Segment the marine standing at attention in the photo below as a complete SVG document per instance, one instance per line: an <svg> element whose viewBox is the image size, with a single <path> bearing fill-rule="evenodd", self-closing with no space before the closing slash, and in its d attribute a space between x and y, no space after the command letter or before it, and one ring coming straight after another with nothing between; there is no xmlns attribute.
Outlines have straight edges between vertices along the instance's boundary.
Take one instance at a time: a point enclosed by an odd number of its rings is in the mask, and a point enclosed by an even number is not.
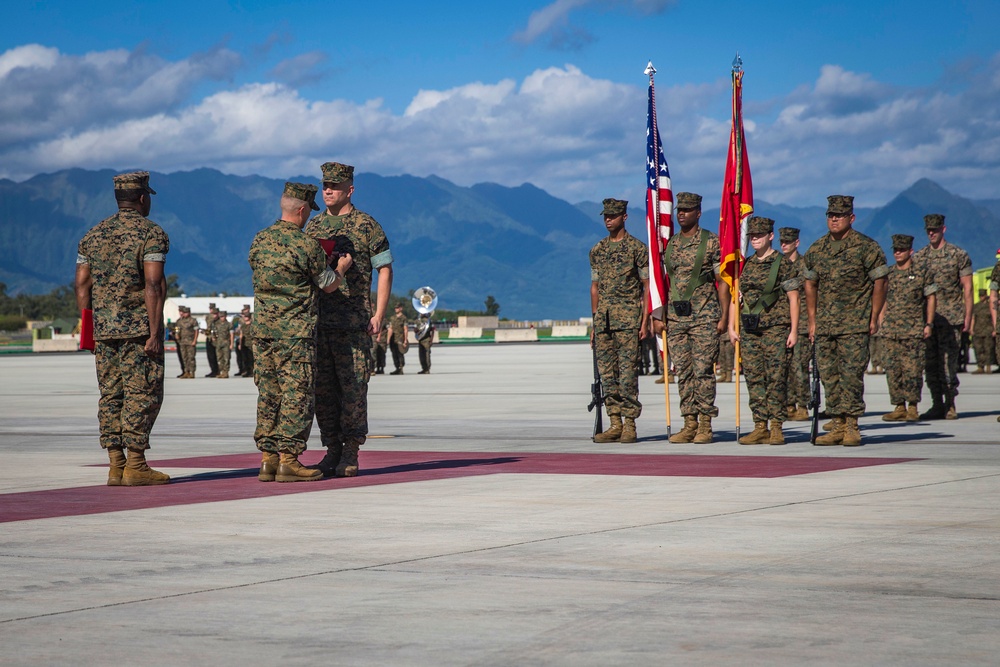
<svg viewBox="0 0 1000 667"><path fill-rule="evenodd" d="M228 379L231 362L231 354L233 339L233 335L232 326L229 320L227 311L220 311L212 324L213 339L216 352L216 358L218 366L218 373L217 377L220 379Z"/></svg>
<svg viewBox="0 0 1000 667"><path fill-rule="evenodd" d="M972 338L976 358L977 368L972 374L992 373L992 367L994 362L993 347L993 325L989 302L987 289L981 288L978 292L979 299L973 307Z"/></svg>
<svg viewBox="0 0 1000 667"><path fill-rule="evenodd" d="M869 337L878 331L878 316L885 302L887 266L885 256L877 242L854 229L853 196L833 195L828 197L827 224L829 232L811 246L805 256L806 294L810 337L816 347L816 357L826 399L826 411L833 419L823 427L828 433L817 438L815 445L859 446L863 445L857 421L865 413L864 376L869 360Z"/></svg>
<svg viewBox="0 0 1000 667"><path fill-rule="evenodd" d="M605 396L605 406L611 422L610 428L594 437L594 443L618 442L633 443L637 441L635 421L640 415L642 407L638 397L638 376L641 336L647 329L647 314L645 306L649 291L647 246L626 231L627 201L609 198L603 200L603 217L608 236L600 240L590 251L591 280L590 297L593 316L592 343L596 354L598 369Z"/></svg>
<svg viewBox="0 0 1000 667"><path fill-rule="evenodd" d="M405 365L405 352L408 328L407 325L407 319L404 312L402 303L397 303L394 308L394 314L390 319L389 323L388 344L391 351L393 362L395 369L389 374L394 375L400 375L404 373L403 369Z"/></svg>
<svg viewBox="0 0 1000 667"><path fill-rule="evenodd" d="M255 300L253 340L256 384L258 388L257 422L254 438L262 457L258 480L285 482L322 480L322 472L301 465L297 458L306 449L314 415L317 305L319 291L330 292L338 288L352 263L350 253L328 256L318 242L301 232L312 211L320 209L315 202L316 185L286 182L280 202L281 218L257 234L251 245L248 259L252 269ZM336 269L331 269L327 262L336 257Z"/></svg>
<svg viewBox="0 0 1000 667"><path fill-rule="evenodd" d="M164 381L164 333L163 310L166 292L164 265L169 248L169 237L158 225L148 219L154 190L149 188L149 172L134 172L114 176L114 189L119 211L90 230L79 243L75 284L76 301L80 311L93 309L96 365L100 395L98 413L101 446L108 451L109 463L108 486L143 486L169 483L169 476L150 468L145 459L145 450L149 448L149 435L162 405Z"/></svg>
<svg viewBox="0 0 1000 667"><path fill-rule="evenodd" d="M762 217L752 217L748 222L748 234L753 253L745 261L740 275L739 288L740 310L730 313L729 337L733 344L740 340L744 374L747 382L749 403L753 416L754 430L738 440L745 445L761 444L784 445L783 424L787 416L787 384L792 353L797 341L800 303L798 289L803 279L793 263L772 247L774 220ZM737 334L736 318L740 318L741 326Z"/></svg>
<svg viewBox="0 0 1000 667"><path fill-rule="evenodd" d="M718 236L699 226L702 196L681 191L677 196L676 212L680 231L671 237L664 252L664 269L670 280L670 302L667 310L667 341L670 360L673 364L680 397L680 411L684 419L683 428L668 439L673 443L709 443L713 441L712 418L717 416L715 366L719 352L720 335L727 330L730 299L729 285L720 278L720 245ZM655 319L654 326L658 336L665 325Z"/></svg>
<svg viewBox="0 0 1000 667"><path fill-rule="evenodd" d="M936 287L928 267L914 261L912 254L913 236L898 234L892 236L892 246L895 263L887 275L887 293L884 307L879 318L879 332L883 339L884 364L891 403L895 406L893 411L882 416L883 421L896 422L902 421L913 422L920 420L917 405L921 399L925 358L925 340L931 336L936 307Z"/></svg>
<svg viewBox="0 0 1000 667"><path fill-rule="evenodd" d="M970 332L973 305L972 264L968 253L945 240L945 215L930 214L923 217L929 244L914 254L914 261L925 264L931 272L937 289L937 305L932 336L927 339L925 372L933 403L929 410L919 416L922 420L957 419L958 415L955 403L959 384L958 371L963 332Z"/></svg>
<svg viewBox="0 0 1000 667"><path fill-rule="evenodd" d="M179 307L180 315L175 328L177 333L176 342L182 355L184 372L181 377L187 379L194 379L196 370L196 347L199 331L198 322L192 317L190 308L186 306Z"/></svg>
<svg viewBox="0 0 1000 667"><path fill-rule="evenodd" d="M359 450L366 440L368 431L368 408L367 395L371 364L371 336L379 331L385 316L392 284L392 258L388 240L380 224L372 217L354 207L352 197L354 190L354 166L329 161L322 165L322 194L326 209L309 222L305 232L316 239L335 241L335 252L349 252L355 261L337 290L320 295L319 318L317 335L318 355L316 388L317 420L326 454L318 466L324 475L341 477L357 475ZM378 274L376 302L373 313L371 301L372 271Z"/></svg>
<svg viewBox="0 0 1000 667"><path fill-rule="evenodd" d="M812 345L807 334L808 330L808 316L805 299L804 276L799 287L799 311L798 338L793 353L787 384L787 421L808 421L810 417L808 411L811 400L811 394L809 374L809 365L812 354ZM801 277L805 269L804 257L798 252L800 242L800 229L791 227L783 227L779 230L779 241L781 252L792 264Z"/></svg>

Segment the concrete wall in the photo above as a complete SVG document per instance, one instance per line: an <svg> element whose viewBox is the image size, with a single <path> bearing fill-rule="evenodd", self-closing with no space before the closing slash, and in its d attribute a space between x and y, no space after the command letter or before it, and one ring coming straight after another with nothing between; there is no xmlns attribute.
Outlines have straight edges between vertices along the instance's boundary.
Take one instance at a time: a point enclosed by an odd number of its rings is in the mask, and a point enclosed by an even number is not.
<svg viewBox="0 0 1000 667"><path fill-rule="evenodd" d="M551 337L582 337L588 335L588 327L585 325L553 325L552 330Z"/></svg>
<svg viewBox="0 0 1000 667"><path fill-rule="evenodd" d="M460 326L448 329L449 339L474 339L481 338L483 333L483 327L466 327Z"/></svg>
<svg viewBox="0 0 1000 667"><path fill-rule="evenodd" d="M32 352L74 352L79 350L79 340L77 336L64 334L54 334L54 338L46 339L34 338L32 342Z"/></svg>
<svg viewBox="0 0 1000 667"><path fill-rule="evenodd" d="M495 332L495 342L499 343L512 342L530 342L538 340L537 329L497 329Z"/></svg>

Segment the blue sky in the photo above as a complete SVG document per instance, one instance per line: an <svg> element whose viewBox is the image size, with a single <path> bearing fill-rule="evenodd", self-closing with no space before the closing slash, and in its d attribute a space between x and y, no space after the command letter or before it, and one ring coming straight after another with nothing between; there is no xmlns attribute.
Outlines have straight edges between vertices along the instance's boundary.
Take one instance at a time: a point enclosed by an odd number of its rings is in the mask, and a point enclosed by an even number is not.
<svg viewBox="0 0 1000 667"><path fill-rule="evenodd" d="M571 201L612 196L641 199L644 174L646 60L655 63L660 129L676 187L716 199L720 193L729 131L729 67L736 50L744 57L745 116L756 195L773 203L821 204L831 192L853 193L865 205L879 205L923 176L969 198L995 198L1000 166L1000 42L995 38L1000 2L751 2L675 0L571 0L468 3L340 2L32 2L13 0L3 10L0 39L0 176L17 180L68 167L177 171L207 166L238 174L259 173L279 178L314 173L326 159L351 162L364 172L442 176L463 185L487 180L513 186L528 181Z"/></svg>

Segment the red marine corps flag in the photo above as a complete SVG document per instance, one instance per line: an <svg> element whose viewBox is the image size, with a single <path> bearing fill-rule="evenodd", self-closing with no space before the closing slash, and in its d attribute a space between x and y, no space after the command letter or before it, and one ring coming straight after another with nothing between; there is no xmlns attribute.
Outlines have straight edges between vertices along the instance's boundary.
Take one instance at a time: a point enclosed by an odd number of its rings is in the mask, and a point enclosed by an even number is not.
<svg viewBox="0 0 1000 667"><path fill-rule="evenodd" d="M751 177L742 119L742 61L737 53L733 63L732 78L733 82L732 127L721 203L719 236L721 251L721 276L730 286L734 304L737 299L736 283L742 266L743 251L746 246L747 222L753 211L753 198Z"/></svg>
<svg viewBox="0 0 1000 667"><path fill-rule="evenodd" d="M665 320L663 310L666 299L666 282L663 269L662 254L673 231L672 218L673 197L668 166L664 156L656 119L654 83L653 77L656 71L650 60L645 72L649 77L647 131L647 180L646 214L648 245L649 277L649 299L646 310L656 319Z"/></svg>

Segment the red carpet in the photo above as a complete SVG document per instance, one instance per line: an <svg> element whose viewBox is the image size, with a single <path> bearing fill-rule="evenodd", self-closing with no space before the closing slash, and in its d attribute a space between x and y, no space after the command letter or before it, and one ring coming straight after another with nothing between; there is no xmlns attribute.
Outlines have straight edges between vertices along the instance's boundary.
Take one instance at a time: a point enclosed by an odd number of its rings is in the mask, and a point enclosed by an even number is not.
<svg viewBox="0 0 1000 667"><path fill-rule="evenodd" d="M260 455L256 453L151 461L157 469L212 468L219 471L174 477L171 484L157 487L106 487L104 471L94 471L95 486L48 490L0 495L0 522L18 521L184 505L368 486L506 473L527 474L587 474L591 475L771 478L907 462L919 459L901 458L672 455L375 451L364 450L361 456L362 471L359 477L303 483L260 483L256 478ZM321 459L321 451L312 451L303 456L303 463L312 464Z"/></svg>

